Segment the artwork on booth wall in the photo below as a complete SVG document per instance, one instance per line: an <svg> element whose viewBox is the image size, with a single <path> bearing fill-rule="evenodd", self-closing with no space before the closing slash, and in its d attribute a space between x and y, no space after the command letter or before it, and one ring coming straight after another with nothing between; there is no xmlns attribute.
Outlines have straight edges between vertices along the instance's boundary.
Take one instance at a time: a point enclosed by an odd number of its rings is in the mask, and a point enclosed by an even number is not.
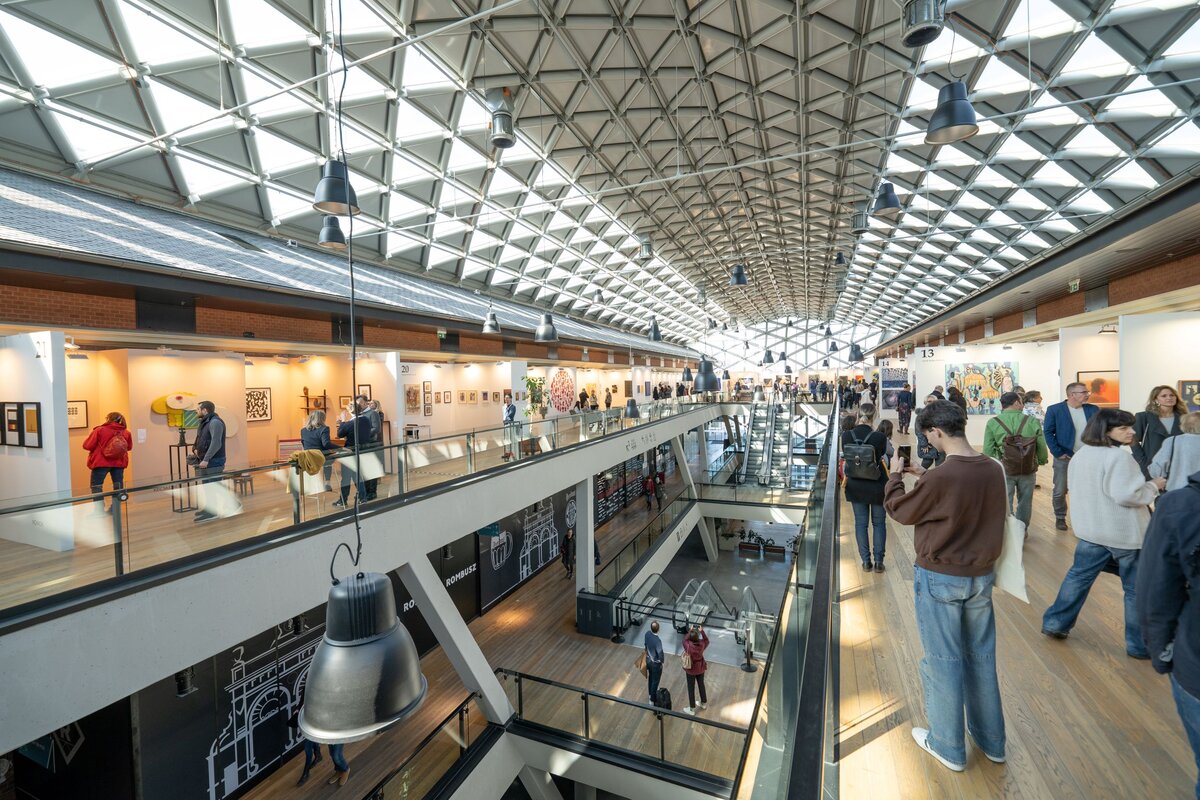
<svg viewBox="0 0 1200 800"><path fill-rule="evenodd" d="M979 362L981 363L949 364L945 367L945 388L956 385L966 398L968 415L997 415L1000 411L999 398L1003 394L1012 390L1018 383L1018 364L1011 362Z"/></svg>
<svg viewBox="0 0 1200 800"><path fill-rule="evenodd" d="M0 403L0 409L3 419L3 438L0 444L8 446L21 446L23 443L21 439L21 429L19 409L17 403Z"/></svg>
<svg viewBox="0 0 1200 800"><path fill-rule="evenodd" d="M421 409L420 384L413 383L411 384L404 384L405 402L405 413L412 414L418 413Z"/></svg>
<svg viewBox="0 0 1200 800"><path fill-rule="evenodd" d="M353 399L349 396L339 396L338 400L339 402L338 409L346 409L351 403Z"/></svg>
<svg viewBox="0 0 1200 800"><path fill-rule="evenodd" d="M550 383L549 392L552 407L561 413L566 412L572 408L576 400L576 394L574 381L569 373L561 369L556 372Z"/></svg>
<svg viewBox="0 0 1200 800"><path fill-rule="evenodd" d="M1195 379L1191 380L1180 380L1178 383L1178 391L1180 399L1184 402L1187 407L1189 412L1200 412L1200 379Z"/></svg>
<svg viewBox="0 0 1200 800"><path fill-rule="evenodd" d="M498 390L492 392L492 396L493 404L499 404L501 397L501 392Z"/></svg>
<svg viewBox="0 0 1200 800"><path fill-rule="evenodd" d="M1107 371L1077 371L1077 381L1084 384L1091 393L1088 402L1102 408L1110 408L1115 409L1120 407L1120 394L1119 371L1115 370Z"/></svg>
<svg viewBox="0 0 1200 800"><path fill-rule="evenodd" d="M880 384L880 393L882 400L882 408L891 410L897 408L897 397L903 386L907 382L908 372L906 368L882 367L879 374Z"/></svg>
<svg viewBox="0 0 1200 800"><path fill-rule="evenodd" d="M464 404L467 402L468 392L465 390L458 390L457 399L458 404Z"/></svg>
<svg viewBox="0 0 1200 800"><path fill-rule="evenodd" d="M432 392L432 381L423 381L422 388L424 392Z"/></svg>
<svg viewBox="0 0 1200 800"><path fill-rule="evenodd" d="M88 428L88 414L87 401L81 400L67 402L67 411L68 429Z"/></svg>
<svg viewBox="0 0 1200 800"><path fill-rule="evenodd" d="M485 390L481 392L481 402L486 403L489 399L489 391Z"/></svg>
<svg viewBox="0 0 1200 800"><path fill-rule="evenodd" d="M357 387L357 394L362 395L370 399L372 398L371 385L367 384L359 384Z"/></svg>
<svg viewBox="0 0 1200 800"><path fill-rule="evenodd" d="M180 391L157 397L150 403L151 413L165 416L167 427L185 430L193 430L199 427L200 420L196 404L202 399L193 393ZM215 410L225 423L227 436L232 437L238 435L243 414L233 411L218 403ZM322 397L312 398L311 408L324 408Z"/></svg>
<svg viewBox="0 0 1200 800"><path fill-rule="evenodd" d="M433 403L433 397L434 393L429 391L424 391L422 397L422 401L424 405L428 406Z"/></svg>
<svg viewBox="0 0 1200 800"><path fill-rule="evenodd" d="M478 404L478 390L469 390L467 393L467 403L472 404Z"/></svg>
<svg viewBox="0 0 1200 800"><path fill-rule="evenodd" d="M271 392L270 387L254 388L247 387L245 391L246 395L246 422L259 421L268 421L272 419Z"/></svg>
<svg viewBox="0 0 1200 800"><path fill-rule="evenodd" d="M452 403L452 391L447 390L442 393L443 397L443 403L448 404Z"/></svg>
<svg viewBox="0 0 1200 800"><path fill-rule="evenodd" d="M423 405L423 416L433 416L433 405L428 403Z"/></svg>
<svg viewBox="0 0 1200 800"><path fill-rule="evenodd" d="M442 404L442 392L433 392L433 399L435 404Z"/></svg>

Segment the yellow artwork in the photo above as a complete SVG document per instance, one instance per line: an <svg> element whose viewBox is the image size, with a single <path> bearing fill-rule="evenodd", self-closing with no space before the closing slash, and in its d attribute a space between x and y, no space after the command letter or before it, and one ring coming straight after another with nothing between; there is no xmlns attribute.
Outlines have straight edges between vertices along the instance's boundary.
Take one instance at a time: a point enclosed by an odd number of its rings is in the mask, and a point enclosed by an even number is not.
<svg viewBox="0 0 1200 800"><path fill-rule="evenodd" d="M166 424L170 427L191 430L199 427L199 416L196 405L202 398L190 392L173 392L154 399L150 406L152 413L166 416ZM228 414L224 406L216 405L216 412L225 423L227 436L235 436L240 428L239 417Z"/></svg>

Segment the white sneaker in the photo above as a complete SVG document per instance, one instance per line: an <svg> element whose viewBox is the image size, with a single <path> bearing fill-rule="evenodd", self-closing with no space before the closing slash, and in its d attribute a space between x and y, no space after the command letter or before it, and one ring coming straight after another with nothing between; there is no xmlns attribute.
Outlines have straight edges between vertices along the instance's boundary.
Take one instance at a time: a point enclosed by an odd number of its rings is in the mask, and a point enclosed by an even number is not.
<svg viewBox="0 0 1200 800"><path fill-rule="evenodd" d="M695 709L691 707L686 707L682 709L683 713L690 715L695 715Z"/></svg>
<svg viewBox="0 0 1200 800"><path fill-rule="evenodd" d="M698 704L697 708L700 710L704 710L707 708L707 704L704 702L702 702Z"/></svg>
<svg viewBox="0 0 1200 800"><path fill-rule="evenodd" d="M968 730L968 734L977 749L984 754L984 756L994 763L1001 764L1006 762L1006 756L995 757L987 753L979 744L973 735Z"/></svg>
<svg viewBox="0 0 1200 800"><path fill-rule="evenodd" d="M914 727L911 732L914 739L919 746L933 756L946 767L951 770L957 772L962 772L966 769L964 764L957 764L946 759L934 751L929 745L927 741L929 732L928 729Z"/></svg>

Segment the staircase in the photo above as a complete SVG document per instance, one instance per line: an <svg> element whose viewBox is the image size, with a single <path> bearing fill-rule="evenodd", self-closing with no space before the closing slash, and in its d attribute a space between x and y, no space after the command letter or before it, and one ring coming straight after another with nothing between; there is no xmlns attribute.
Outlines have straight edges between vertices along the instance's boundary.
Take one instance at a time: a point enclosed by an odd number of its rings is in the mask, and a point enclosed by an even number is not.
<svg viewBox="0 0 1200 800"><path fill-rule="evenodd" d="M770 457L767 484L775 488L789 488L791 484L792 426L792 415L784 406L779 406L771 417L772 427L772 434L770 438Z"/></svg>
<svg viewBox="0 0 1200 800"><path fill-rule="evenodd" d="M764 461L770 436L769 415L772 406L768 403L754 403L751 407L745 457L741 477L740 484L749 481L758 482L763 471Z"/></svg>

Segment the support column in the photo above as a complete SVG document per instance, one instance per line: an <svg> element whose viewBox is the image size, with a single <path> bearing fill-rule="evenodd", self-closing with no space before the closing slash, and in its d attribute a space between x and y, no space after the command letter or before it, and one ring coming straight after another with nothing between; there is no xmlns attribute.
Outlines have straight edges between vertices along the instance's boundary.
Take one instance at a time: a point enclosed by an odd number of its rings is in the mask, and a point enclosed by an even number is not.
<svg viewBox="0 0 1200 800"><path fill-rule="evenodd" d="M597 800L597 792L596 787L594 787L579 783L575 783L574 800Z"/></svg>
<svg viewBox="0 0 1200 800"><path fill-rule="evenodd" d="M595 565L594 558L595 526L594 493L590 477L575 485L575 533L577 550L576 555L576 591L595 592Z"/></svg>
<svg viewBox="0 0 1200 800"><path fill-rule="evenodd" d="M737 441L734 437L734 432L730 422L730 419L728 415L724 415L721 419L722 419L730 444L736 446Z"/></svg>
<svg viewBox="0 0 1200 800"><path fill-rule="evenodd" d="M700 499L700 495L696 488L693 477L686 463L684 449L684 439L682 435L672 438L671 442L680 471L687 488L693 497ZM706 518L700 516L699 527L708 562L715 562L718 557L716 537L707 522Z"/></svg>
<svg viewBox="0 0 1200 800"><path fill-rule="evenodd" d="M563 800L549 773L526 765L522 767L518 777L519 777L523 786L533 800Z"/></svg>
<svg viewBox="0 0 1200 800"><path fill-rule="evenodd" d="M703 424L695 429L697 435L699 464L702 470L707 470L709 466L706 437Z"/></svg>
<svg viewBox="0 0 1200 800"><path fill-rule="evenodd" d="M398 571L399 577L414 600L455 670L468 690L480 693L479 704L488 720L500 724L504 723L515 713L505 692L428 558L420 557L401 566Z"/></svg>

